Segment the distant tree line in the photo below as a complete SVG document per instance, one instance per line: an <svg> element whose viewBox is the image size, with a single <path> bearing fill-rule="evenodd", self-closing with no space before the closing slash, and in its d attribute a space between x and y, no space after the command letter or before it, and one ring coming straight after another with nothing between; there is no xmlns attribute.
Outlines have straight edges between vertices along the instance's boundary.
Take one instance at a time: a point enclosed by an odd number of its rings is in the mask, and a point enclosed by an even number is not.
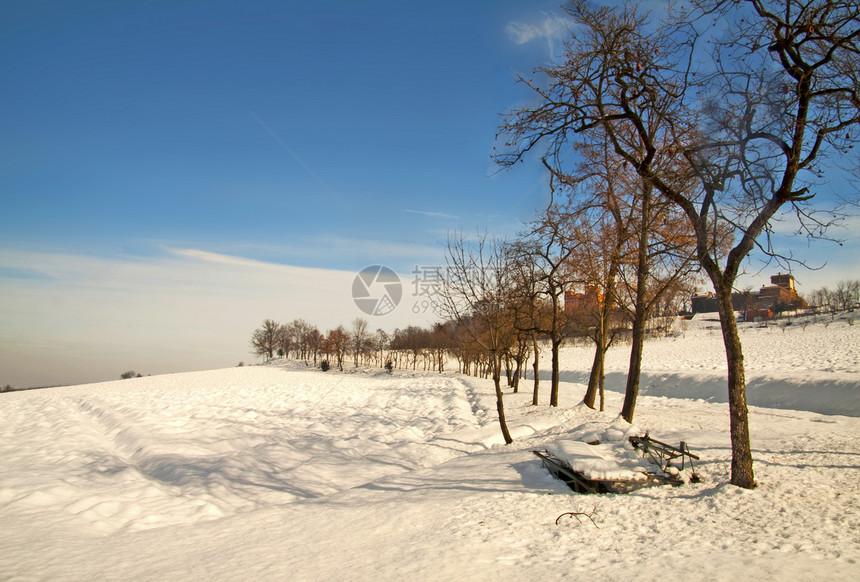
<svg viewBox="0 0 860 582"><path fill-rule="evenodd" d="M366 318L356 318L349 329L342 325L324 332L300 318L284 325L269 319L264 320L261 326L253 332L251 342L253 353L268 360L276 358L287 358L312 362L315 367L324 361L342 371L345 362L351 362L353 366L364 366L444 372L447 360L454 359L458 362L457 371L474 375L487 375L489 363L480 350L464 333L462 329L451 323L439 323L427 328L411 326L388 333L380 328L371 333ZM524 356L511 353L508 358L524 361ZM516 381L511 371L511 385L516 387Z"/></svg>
<svg viewBox="0 0 860 582"><path fill-rule="evenodd" d="M805 296L807 303L817 312L825 312L834 313L838 311L847 311L852 310L860 306L860 280L842 280L837 283L836 287L832 290L826 287L812 291Z"/></svg>
<svg viewBox="0 0 860 582"><path fill-rule="evenodd" d="M395 330L392 335L381 329L369 332L367 319L357 317L348 328L343 325L322 332L315 326L302 319L297 319L285 324L280 324L270 319L264 320L261 326L253 332L251 342L253 353L268 360L275 358L289 358L311 362L316 366L324 361L343 370L344 362L351 361L354 366L372 366L385 367L386 363L391 362L391 367L416 369L419 365L425 370L433 369L444 370L444 355L448 347L440 327L428 330L413 326Z"/></svg>

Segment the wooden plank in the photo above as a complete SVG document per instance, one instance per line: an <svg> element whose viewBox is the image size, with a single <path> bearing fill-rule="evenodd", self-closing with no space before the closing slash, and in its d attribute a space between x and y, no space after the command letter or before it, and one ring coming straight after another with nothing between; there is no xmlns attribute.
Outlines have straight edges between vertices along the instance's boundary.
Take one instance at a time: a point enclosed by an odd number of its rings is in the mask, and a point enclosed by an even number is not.
<svg viewBox="0 0 860 582"><path fill-rule="evenodd" d="M534 450L533 453L542 459L543 466L549 470L554 476L564 481L575 491L581 493L597 493L597 486L581 476L558 460L551 457L544 451L538 451Z"/></svg>

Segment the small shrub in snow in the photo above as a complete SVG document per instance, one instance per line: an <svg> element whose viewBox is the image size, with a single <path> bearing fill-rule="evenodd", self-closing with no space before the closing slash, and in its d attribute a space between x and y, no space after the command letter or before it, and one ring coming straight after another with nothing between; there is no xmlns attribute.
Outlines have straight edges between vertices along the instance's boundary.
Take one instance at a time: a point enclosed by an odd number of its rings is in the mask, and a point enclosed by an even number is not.
<svg viewBox="0 0 860 582"><path fill-rule="evenodd" d="M324 372L328 371L330 366L328 361L327 360L323 360L322 362L321 360L320 367L323 372Z"/></svg>

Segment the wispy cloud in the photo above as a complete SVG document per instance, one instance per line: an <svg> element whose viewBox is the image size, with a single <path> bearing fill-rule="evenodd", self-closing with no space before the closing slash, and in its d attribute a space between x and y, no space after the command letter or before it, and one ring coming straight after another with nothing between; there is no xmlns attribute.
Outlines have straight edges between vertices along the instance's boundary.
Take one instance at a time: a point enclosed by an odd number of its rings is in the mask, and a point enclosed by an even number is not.
<svg viewBox="0 0 860 582"><path fill-rule="evenodd" d="M358 270L370 264L382 264L395 269L408 269L415 264L427 264L439 260L445 250L436 242L421 243L404 240L387 239L387 245L381 246L375 238L349 237L327 234L319 234L305 237L293 244L287 245L258 244L254 243L242 244L232 244L219 250L230 256L242 255L265 260L275 264L291 263L312 264L317 261L330 265L335 263L341 268ZM166 244L172 248L179 246Z"/></svg>
<svg viewBox="0 0 860 582"><path fill-rule="evenodd" d="M273 263L236 256L222 254L196 249L179 248L164 247L166 251L176 256L191 259L197 261L233 267L260 269L270 270L287 267Z"/></svg>
<svg viewBox="0 0 860 582"><path fill-rule="evenodd" d="M550 56L554 56L558 43L569 34L569 21L558 15L544 13L539 21L531 22L512 21L507 25L506 30L507 35L514 43L521 45L536 41L546 41Z"/></svg>
<svg viewBox="0 0 860 582"><path fill-rule="evenodd" d="M404 209L403 212L408 213L417 214L429 217L436 218L455 219L459 219L459 216L457 216L441 212L425 211L406 209Z"/></svg>

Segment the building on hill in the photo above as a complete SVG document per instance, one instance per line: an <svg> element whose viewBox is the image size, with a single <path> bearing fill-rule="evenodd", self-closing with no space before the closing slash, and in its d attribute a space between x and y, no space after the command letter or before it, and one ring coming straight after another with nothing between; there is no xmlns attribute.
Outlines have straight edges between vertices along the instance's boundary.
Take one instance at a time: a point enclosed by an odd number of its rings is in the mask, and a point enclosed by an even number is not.
<svg viewBox="0 0 860 582"><path fill-rule="evenodd" d="M795 288L794 279L792 275L788 274L778 274L771 277L771 285L777 286L788 289L794 292Z"/></svg>
<svg viewBox="0 0 860 582"><path fill-rule="evenodd" d="M691 309L693 314L704 313L714 313L718 312L718 306L717 299L711 291L706 294L700 295L694 294L691 298ZM734 293L732 296L733 307L735 311L740 311L744 310L743 303L742 293Z"/></svg>
<svg viewBox="0 0 860 582"><path fill-rule="evenodd" d="M793 275L780 273L771 277L771 285L764 286L756 293L750 292L732 293L733 310L744 313L744 320L763 319L769 319L776 313L807 308L807 303L796 292ZM691 299L692 313L713 313L718 311L717 298L710 292L704 295L693 295Z"/></svg>
<svg viewBox="0 0 860 582"><path fill-rule="evenodd" d="M602 296L593 285L586 288L584 293L577 292L570 290L564 293L564 307L566 315L570 316L580 313L596 311L602 300Z"/></svg>
<svg viewBox="0 0 860 582"><path fill-rule="evenodd" d="M771 277L771 285L762 287L759 292L757 301L759 309L771 309L775 313L800 309L804 309L808 307L807 303L796 292L794 279L792 275L788 274L779 274Z"/></svg>

